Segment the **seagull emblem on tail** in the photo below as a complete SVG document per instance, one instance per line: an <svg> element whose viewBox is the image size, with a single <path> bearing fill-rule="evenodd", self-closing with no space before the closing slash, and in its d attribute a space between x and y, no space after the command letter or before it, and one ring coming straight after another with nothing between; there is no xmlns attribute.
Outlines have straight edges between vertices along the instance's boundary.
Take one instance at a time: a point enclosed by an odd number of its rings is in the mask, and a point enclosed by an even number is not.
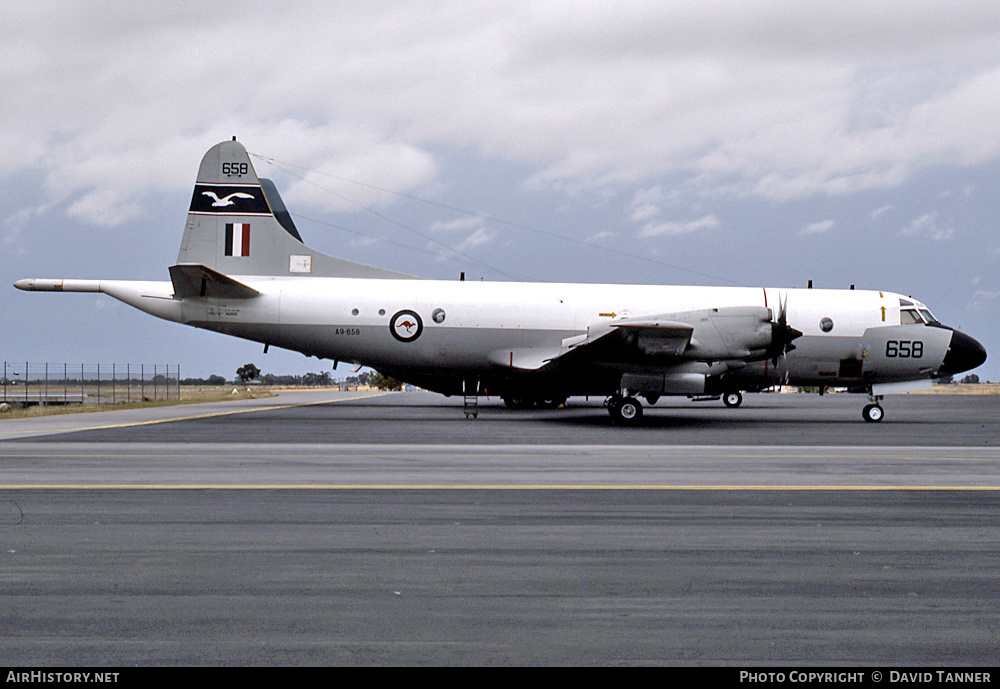
<svg viewBox="0 0 1000 689"><path fill-rule="evenodd" d="M203 191L202 195L207 196L213 199L212 207L227 207L235 204L233 198L253 199L254 197L250 194L239 192L232 193L220 199L216 193L212 191Z"/></svg>

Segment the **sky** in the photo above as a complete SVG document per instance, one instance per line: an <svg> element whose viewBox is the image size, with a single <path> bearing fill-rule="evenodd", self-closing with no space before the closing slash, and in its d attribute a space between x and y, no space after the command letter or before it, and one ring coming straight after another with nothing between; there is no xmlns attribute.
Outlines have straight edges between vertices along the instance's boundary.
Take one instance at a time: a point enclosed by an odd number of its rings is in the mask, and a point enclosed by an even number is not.
<svg viewBox="0 0 1000 689"><path fill-rule="evenodd" d="M0 360L80 364L180 364L183 376L232 375L245 362L277 375L330 370L331 363L158 320L103 295L27 293L12 288L19 277L166 280L177 255L197 166L208 147L235 136L248 148L258 175L274 179L306 243L324 253L425 277L604 283L731 285L880 289L911 295L927 304L939 319L978 338L992 355L976 374L1000 381L1000 4L989 2L799 0L628 2L202 2L22 2L6 2L0 55Z"/></svg>

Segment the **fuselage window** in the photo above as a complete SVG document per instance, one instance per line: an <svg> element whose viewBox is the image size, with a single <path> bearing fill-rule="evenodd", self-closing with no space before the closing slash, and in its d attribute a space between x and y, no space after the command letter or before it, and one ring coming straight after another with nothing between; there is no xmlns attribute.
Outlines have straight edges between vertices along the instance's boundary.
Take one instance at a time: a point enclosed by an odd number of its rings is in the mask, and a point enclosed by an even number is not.
<svg viewBox="0 0 1000 689"><path fill-rule="evenodd" d="M903 325L914 324L918 324L923 322L916 310L912 309L904 309L900 311L901 323Z"/></svg>

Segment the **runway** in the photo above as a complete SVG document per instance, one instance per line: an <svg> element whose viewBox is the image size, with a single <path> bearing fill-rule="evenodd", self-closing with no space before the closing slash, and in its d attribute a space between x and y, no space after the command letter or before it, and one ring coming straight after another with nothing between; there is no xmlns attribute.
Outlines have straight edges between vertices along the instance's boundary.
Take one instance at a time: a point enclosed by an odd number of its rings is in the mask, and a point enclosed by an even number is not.
<svg viewBox="0 0 1000 689"><path fill-rule="evenodd" d="M363 397L314 393L197 408L77 415L56 421L0 422L0 520L4 634L0 650L12 665L728 665L991 665L996 663L1000 486L997 397L911 396L887 399L887 421L867 425L860 419L860 397L749 396L741 410L676 403L649 409L644 429L614 429L596 402L531 414L484 403L478 420L465 420L460 402L418 393Z"/></svg>

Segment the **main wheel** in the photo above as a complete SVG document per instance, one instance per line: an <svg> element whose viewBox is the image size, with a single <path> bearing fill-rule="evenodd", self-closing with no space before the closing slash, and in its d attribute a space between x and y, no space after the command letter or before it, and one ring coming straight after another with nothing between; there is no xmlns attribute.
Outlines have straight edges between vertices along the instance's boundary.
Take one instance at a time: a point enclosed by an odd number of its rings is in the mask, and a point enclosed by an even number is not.
<svg viewBox="0 0 1000 689"><path fill-rule="evenodd" d="M742 393L738 392L731 392L723 394L723 401L726 407L733 408L739 407L743 400Z"/></svg>
<svg viewBox="0 0 1000 689"><path fill-rule="evenodd" d="M637 399L630 397L617 399L608 405L608 409L614 423L618 423L624 425L631 425L639 422L642 416L642 407Z"/></svg>
<svg viewBox="0 0 1000 689"><path fill-rule="evenodd" d="M884 411L881 406L874 404L869 404L864 407L863 412L863 417L866 422L880 422L884 417Z"/></svg>

